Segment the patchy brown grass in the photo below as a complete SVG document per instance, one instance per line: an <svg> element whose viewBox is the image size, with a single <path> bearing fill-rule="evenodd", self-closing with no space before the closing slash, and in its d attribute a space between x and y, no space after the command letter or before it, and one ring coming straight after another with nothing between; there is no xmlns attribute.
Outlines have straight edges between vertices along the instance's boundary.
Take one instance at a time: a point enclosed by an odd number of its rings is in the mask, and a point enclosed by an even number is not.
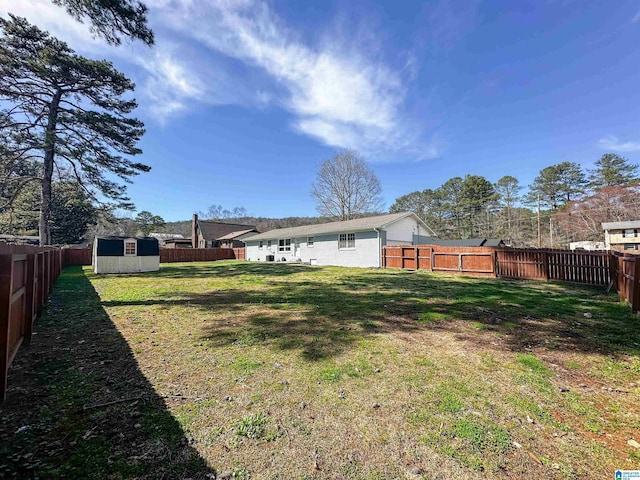
<svg viewBox="0 0 640 480"><path fill-rule="evenodd" d="M140 429L152 431L159 417L179 425L178 434L189 447L179 458L191 458L192 478L207 473L198 458L219 472L233 472L234 478L297 479L486 478L610 478L614 470L638 468L640 454L626 443L631 437L639 441L640 321L612 296L599 290L566 285L465 278L424 273L231 262L168 265L156 273L127 276L95 276L84 270L99 297L99 308L124 341L122 358L137 365L150 407L140 408ZM84 403L97 403L119 396L96 389L81 398ZM61 317L59 325L46 325L54 335L68 335ZM112 478L142 476L115 469ZM12 389L21 388L22 376L11 379ZM88 418L83 428L91 428L99 419ZM116 406L102 410L117 414Z"/></svg>

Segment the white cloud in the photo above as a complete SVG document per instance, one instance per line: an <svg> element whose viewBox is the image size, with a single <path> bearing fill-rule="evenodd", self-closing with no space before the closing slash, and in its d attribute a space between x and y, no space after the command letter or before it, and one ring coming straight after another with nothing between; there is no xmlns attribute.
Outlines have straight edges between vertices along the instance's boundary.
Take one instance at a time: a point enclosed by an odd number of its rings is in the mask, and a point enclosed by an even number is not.
<svg viewBox="0 0 640 480"><path fill-rule="evenodd" d="M203 98L206 92L206 88L202 80L193 72L189 72L188 68L177 60L174 54L170 52L156 49L152 55L138 56L135 62L147 72L146 78L141 88L143 94L150 102L148 109L162 124L169 118L185 111L189 102Z"/></svg>
<svg viewBox="0 0 640 480"><path fill-rule="evenodd" d="M640 151L640 142L620 142L618 138L614 136L609 135L602 138L598 141L598 145L601 149L610 151L629 152L635 152Z"/></svg>
<svg viewBox="0 0 640 480"><path fill-rule="evenodd" d="M213 51L260 69L284 88L285 96L280 95L278 104L296 116L293 125L296 130L316 138L329 145L367 150L394 149L406 144L409 130L403 117L403 105L406 95L402 74L378 60L370 58L343 39L336 39L333 43L325 40L320 46L305 44L276 17L266 4L255 1L246 0L242 2L213 1L196 3L188 1L172 2L161 14L163 21L174 29L197 40Z"/></svg>
<svg viewBox="0 0 640 480"><path fill-rule="evenodd" d="M82 45L83 51L96 51L106 47L107 43L98 38L94 38L87 24L78 22L66 12L64 8L53 4L50 0L0 0L0 15L6 18L8 13L27 18L29 22L44 30L48 31L54 36L68 43L72 46Z"/></svg>
<svg viewBox="0 0 640 480"><path fill-rule="evenodd" d="M187 112L194 105L240 104L254 108L276 105L293 114L292 128L332 146L356 148L374 157L381 152L411 149L436 155L435 147L421 140L422 132L406 113L406 84L415 77L415 65L400 62L395 68L379 58L379 49L362 49L357 38L345 38L344 28L339 34L326 29L320 43L302 39L304 33L292 30L261 0L148 0L151 27L156 31L156 46L150 49L135 42L115 48L92 36L87 25L80 24L49 0L20 0L19 6L12 0L0 0L0 13L13 11L69 43L81 52L87 51L133 63L145 70L138 82L142 98L140 104L162 122L173 116Z"/></svg>
<svg viewBox="0 0 640 480"><path fill-rule="evenodd" d="M640 11L639 11L632 17L631 22L632 23L638 23L636 22L640 21Z"/></svg>

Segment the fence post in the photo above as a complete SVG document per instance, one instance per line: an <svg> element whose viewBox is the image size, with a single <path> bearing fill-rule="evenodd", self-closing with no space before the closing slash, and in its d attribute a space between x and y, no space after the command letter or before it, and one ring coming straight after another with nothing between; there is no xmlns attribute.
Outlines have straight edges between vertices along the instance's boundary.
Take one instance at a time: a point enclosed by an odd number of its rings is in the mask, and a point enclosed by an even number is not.
<svg viewBox="0 0 640 480"><path fill-rule="evenodd" d="M10 253L5 255L0 255L0 403L6 399L7 379L9 356L9 326L11 315L12 280L13 276L13 257Z"/></svg>
<svg viewBox="0 0 640 480"><path fill-rule="evenodd" d="M550 269L549 260L549 255L547 251L543 251L543 259L544 279L545 281L549 281L549 273Z"/></svg>
<svg viewBox="0 0 640 480"><path fill-rule="evenodd" d="M492 265L493 275L496 279L498 277L497 264L497 251L494 249L491 253L491 261Z"/></svg>
<svg viewBox="0 0 640 480"><path fill-rule="evenodd" d="M619 299L625 299L625 293L622 291L625 287L624 276L624 255L617 258L618 265L617 269L618 287Z"/></svg>
<svg viewBox="0 0 640 480"><path fill-rule="evenodd" d="M640 311L640 256L635 256L634 261L634 276L632 286L632 296L631 303L632 311L636 312Z"/></svg>
<svg viewBox="0 0 640 480"><path fill-rule="evenodd" d="M27 281L25 295L25 301L26 309L24 313L24 319L25 323L24 328L24 342L28 344L31 340L36 307L36 275L37 271L36 258L36 254L28 254L26 262L26 275Z"/></svg>
<svg viewBox="0 0 640 480"><path fill-rule="evenodd" d="M414 247L414 251L416 266L416 270L419 270L420 266L419 265L419 250L418 246L416 246Z"/></svg>
<svg viewBox="0 0 640 480"><path fill-rule="evenodd" d="M37 313L39 317L42 312L43 306L46 300L46 282L45 267L46 269L45 255L43 251L39 251L37 256L38 258L38 275L37 279L38 297L38 302Z"/></svg>
<svg viewBox="0 0 640 480"><path fill-rule="evenodd" d="M608 257L609 261L609 279L613 288L614 288L617 293L618 289L617 268L617 257L613 253L609 253Z"/></svg>

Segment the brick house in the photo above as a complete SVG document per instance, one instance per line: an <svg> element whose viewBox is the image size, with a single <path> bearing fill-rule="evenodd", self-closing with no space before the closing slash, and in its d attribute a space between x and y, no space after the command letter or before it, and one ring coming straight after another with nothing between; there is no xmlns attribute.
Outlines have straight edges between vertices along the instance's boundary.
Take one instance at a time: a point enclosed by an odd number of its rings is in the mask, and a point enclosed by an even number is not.
<svg viewBox="0 0 640 480"><path fill-rule="evenodd" d="M192 221L192 234L191 239L193 248L239 248L244 247L244 242L240 241L239 237L252 232L259 233L255 226L251 225L235 224L199 219L197 214L194 214Z"/></svg>

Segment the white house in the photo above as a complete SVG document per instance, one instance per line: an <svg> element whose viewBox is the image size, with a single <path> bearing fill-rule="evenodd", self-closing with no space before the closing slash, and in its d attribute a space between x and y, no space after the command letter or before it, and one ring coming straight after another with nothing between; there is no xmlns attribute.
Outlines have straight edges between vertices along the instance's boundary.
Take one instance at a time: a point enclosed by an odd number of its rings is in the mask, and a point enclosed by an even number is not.
<svg viewBox="0 0 640 480"><path fill-rule="evenodd" d="M327 265L357 267L382 267L382 247L388 245L409 245L428 242L436 234L412 212L404 212L344 221L296 227L278 229L242 238L246 245L246 259L256 261L270 261L303 262L315 265Z"/></svg>

